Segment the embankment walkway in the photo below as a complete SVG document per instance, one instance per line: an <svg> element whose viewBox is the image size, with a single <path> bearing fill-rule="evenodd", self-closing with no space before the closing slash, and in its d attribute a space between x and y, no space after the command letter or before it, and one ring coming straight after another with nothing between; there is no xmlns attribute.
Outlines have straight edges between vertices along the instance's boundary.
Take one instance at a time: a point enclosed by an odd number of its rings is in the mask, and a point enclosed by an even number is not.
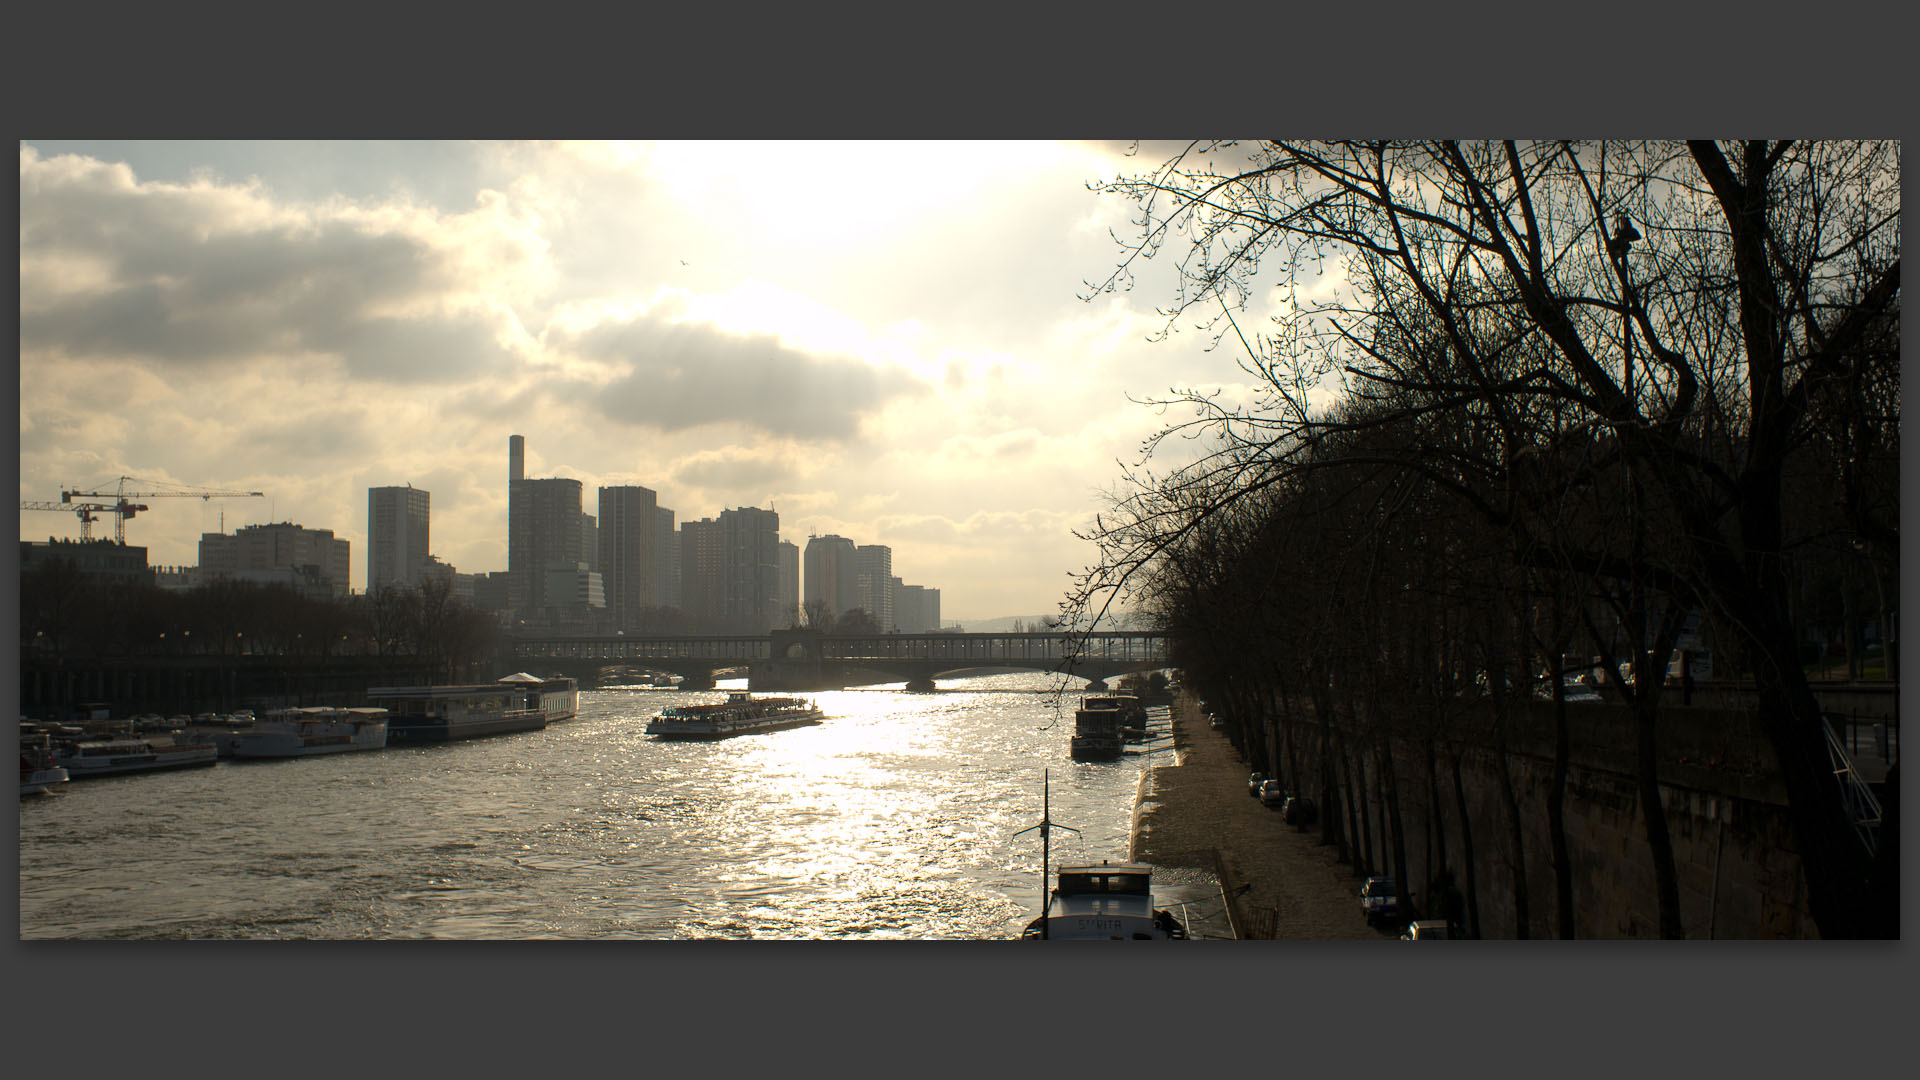
<svg viewBox="0 0 1920 1080"><path fill-rule="evenodd" d="M1370 929L1361 915L1357 882L1348 865L1337 862L1337 848L1320 846L1318 826L1302 832L1284 824L1279 815L1246 792L1249 769L1222 732L1212 730L1192 699L1184 694L1176 697L1172 713L1174 753L1158 752L1135 819L1131 858L1160 867L1182 867L1218 874L1240 938L1271 938L1286 940L1396 940L1398 935Z"/></svg>

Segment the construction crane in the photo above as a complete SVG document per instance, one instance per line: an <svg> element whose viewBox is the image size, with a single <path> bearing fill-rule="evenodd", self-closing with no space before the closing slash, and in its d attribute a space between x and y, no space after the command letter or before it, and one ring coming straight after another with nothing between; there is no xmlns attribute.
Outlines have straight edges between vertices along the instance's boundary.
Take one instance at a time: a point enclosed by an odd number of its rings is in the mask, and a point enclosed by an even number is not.
<svg viewBox="0 0 1920 1080"><path fill-rule="evenodd" d="M81 520L81 541L92 540L91 526L97 516L112 512L118 521L149 508L142 504L132 504L123 500L117 503L85 503L34 501L21 501L21 510L46 511L67 511L76 513Z"/></svg>
<svg viewBox="0 0 1920 1080"><path fill-rule="evenodd" d="M257 491L220 490L177 485L168 486L127 476L120 476L116 491L110 493L67 490L61 492L61 503L70 503L75 499L113 499L114 503L103 507L113 514L115 521L115 542L125 544L125 520L148 507L131 503L132 499L167 497L197 497L202 499L244 497L264 497L264 493ZM87 535L90 518L82 512L83 538ZM150 486L155 490L143 491L127 490L130 483L136 486Z"/></svg>

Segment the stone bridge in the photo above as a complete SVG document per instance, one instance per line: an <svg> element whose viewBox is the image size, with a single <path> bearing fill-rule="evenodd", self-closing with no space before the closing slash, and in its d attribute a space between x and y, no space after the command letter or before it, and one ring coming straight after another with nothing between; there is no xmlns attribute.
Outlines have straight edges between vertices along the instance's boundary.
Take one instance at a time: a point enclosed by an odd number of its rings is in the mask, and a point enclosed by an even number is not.
<svg viewBox="0 0 1920 1080"><path fill-rule="evenodd" d="M939 675L978 668L1027 669L1063 673L1091 681L1097 689L1107 678L1168 666L1166 637L1154 631L1115 631L1090 634L1028 633L829 635L807 630L783 630L764 635L597 636L516 638L511 641L509 662L516 667L570 675L587 687L600 683L603 671L622 667L675 673L691 688L710 687L717 671L746 668L750 688L757 690L818 690L904 680L914 689L932 689Z"/></svg>

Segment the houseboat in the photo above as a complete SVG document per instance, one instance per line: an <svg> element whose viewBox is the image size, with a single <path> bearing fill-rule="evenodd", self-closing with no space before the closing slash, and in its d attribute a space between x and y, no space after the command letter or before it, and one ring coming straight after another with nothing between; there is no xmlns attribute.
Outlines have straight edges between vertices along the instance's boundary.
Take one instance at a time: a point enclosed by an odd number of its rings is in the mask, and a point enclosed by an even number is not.
<svg viewBox="0 0 1920 1080"><path fill-rule="evenodd" d="M381 687L368 690L368 704L388 710L388 738L391 743L439 742L543 729L550 723L572 719L577 713L578 693L576 680L565 677L540 678L522 671L491 684L409 687Z"/></svg>
<svg viewBox="0 0 1920 1080"><path fill-rule="evenodd" d="M1113 760L1121 756L1128 730L1145 730L1145 712L1131 695L1091 695L1083 698L1075 714L1075 728L1071 743L1071 755L1075 761Z"/></svg>
<svg viewBox="0 0 1920 1080"><path fill-rule="evenodd" d="M252 727L236 734L231 751L233 758L276 758L381 749L387 745L388 733L387 710L380 708L311 706L276 710L259 717Z"/></svg>

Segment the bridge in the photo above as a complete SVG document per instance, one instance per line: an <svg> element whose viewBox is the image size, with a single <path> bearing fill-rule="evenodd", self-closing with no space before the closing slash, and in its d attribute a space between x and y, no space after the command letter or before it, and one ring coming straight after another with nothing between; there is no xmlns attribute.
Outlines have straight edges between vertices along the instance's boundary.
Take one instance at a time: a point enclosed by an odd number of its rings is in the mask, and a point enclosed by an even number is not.
<svg viewBox="0 0 1920 1080"><path fill-rule="evenodd" d="M795 629L760 635L643 635L515 637L509 647L515 666L576 677L584 687L598 684L607 669L626 667L675 673L691 688L711 687L715 672L746 667L750 688L758 690L817 690L905 680L911 689L932 689L937 676L967 669L1004 668L1059 672L1098 683L1128 673L1168 666L1167 636L1153 631L1111 631L1087 635L1052 633L955 633L834 635Z"/></svg>

